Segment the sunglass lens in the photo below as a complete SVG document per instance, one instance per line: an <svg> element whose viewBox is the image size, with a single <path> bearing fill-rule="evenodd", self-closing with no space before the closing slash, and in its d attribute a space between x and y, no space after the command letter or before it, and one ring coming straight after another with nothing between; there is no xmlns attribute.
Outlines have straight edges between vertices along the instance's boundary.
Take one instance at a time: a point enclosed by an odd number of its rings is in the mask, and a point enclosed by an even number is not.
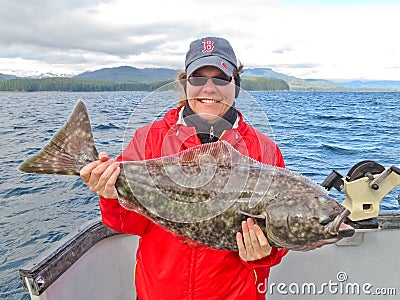
<svg viewBox="0 0 400 300"><path fill-rule="evenodd" d="M211 79L215 85L224 86L228 84L229 84L232 79L232 77L220 76L216 76L218 77L212 77Z"/></svg>
<svg viewBox="0 0 400 300"><path fill-rule="evenodd" d="M205 85L208 80L209 79L211 79L214 84L220 86L224 86L230 83L232 79L232 77L229 77L221 75L219 76L208 78L210 77L208 77L192 76L188 78L189 83L194 86L201 86Z"/></svg>
<svg viewBox="0 0 400 300"><path fill-rule="evenodd" d="M208 77L202 77L192 76L194 77L189 77L188 80L191 85L196 86L201 86L205 85L208 79Z"/></svg>

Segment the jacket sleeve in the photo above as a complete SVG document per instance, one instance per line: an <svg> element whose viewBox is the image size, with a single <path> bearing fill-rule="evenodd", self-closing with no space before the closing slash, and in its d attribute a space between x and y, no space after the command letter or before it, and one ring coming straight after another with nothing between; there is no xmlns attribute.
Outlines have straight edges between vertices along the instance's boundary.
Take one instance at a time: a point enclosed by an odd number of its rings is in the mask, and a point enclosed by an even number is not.
<svg viewBox="0 0 400 300"><path fill-rule="evenodd" d="M242 260L243 264L252 269L262 268L275 266L276 265L280 263L283 257L284 256L288 253L287 249L272 247L272 249L270 255L258 260L254 261L247 262Z"/></svg>
<svg viewBox="0 0 400 300"><path fill-rule="evenodd" d="M103 223L117 232L132 234L142 236L150 224L150 220L143 216L134 212L128 210L122 207L117 199L108 199L100 196L99 204ZM140 160L144 159L144 142L140 135L136 132L133 138L118 158L117 161Z"/></svg>
<svg viewBox="0 0 400 300"><path fill-rule="evenodd" d="M261 162L271 165L283 168L285 167L284 159L280 149L278 145L272 142L270 142L265 144L261 144L261 154L262 152Z"/></svg>
<svg viewBox="0 0 400 300"><path fill-rule="evenodd" d="M276 152L275 162L275 166L282 167L280 168L285 168L285 165L283 156L279 147L277 146L279 145L276 145L276 149L275 154Z"/></svg>

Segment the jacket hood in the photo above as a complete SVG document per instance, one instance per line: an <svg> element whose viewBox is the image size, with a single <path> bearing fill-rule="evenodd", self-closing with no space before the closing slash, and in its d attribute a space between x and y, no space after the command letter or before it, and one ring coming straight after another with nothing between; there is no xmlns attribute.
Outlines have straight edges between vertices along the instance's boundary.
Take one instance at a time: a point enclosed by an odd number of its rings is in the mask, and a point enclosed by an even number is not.
<svg viewBox="0 0 400 300"><path fill-rule="evenodd" d="M186 126L184 122L183 121L182 113L185 106L186 105L182 105L178 107L170 110L166 113L163 119L166 124L171 128L178 125L185 126ZM237 111L238 115L238 119L236 123L234 124L233 128L237 128L240 131L244 133L247 131L249 125L247 123L243 122L243 117L242 113L238 110Z"/></svg>

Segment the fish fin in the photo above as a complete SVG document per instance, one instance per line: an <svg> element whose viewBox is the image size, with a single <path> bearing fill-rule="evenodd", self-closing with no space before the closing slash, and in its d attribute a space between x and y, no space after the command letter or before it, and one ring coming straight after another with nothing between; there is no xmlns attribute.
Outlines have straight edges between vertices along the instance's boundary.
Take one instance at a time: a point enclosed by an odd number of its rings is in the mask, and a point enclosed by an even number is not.
<svg viewBox="0 0 400 300"><path fill-rule="evenodd" d="M254 219L264 219L265 221L266 217L267 216L260 214L256 215L246 212L245 212L241 210L238 211L238 212L243 215L249 217L253 218Z"/></svg>
<svg viewBox="0 0 400 300"><path fill-rule="evenodd" d="M318 193L322 195L328 195L329 193L330 192L320 185L316 183L309 178L305 176L300 173L295 172L285 168L275 167L277 172L279 172L285 176L288 177L290 176L297 179L300 182L309 187Z"/></svg>
<svg viewBox="0 0 400 300"><path fill-rule="evenodd" d="M153 159L148 160L148 164L162 164L162 165L179 163L183 164L188 163L199 163L200 160L204 159L207 161L207 156L215 162L218 163L231 165L232 164L260 164L259 162L249 157L242 154L237 150L228 142L223 140L215 142L203 144L193 147L171 155Z"/></svg>
<svg viewBox="0 0 400 300"><path fill-rule="evenodd" d="M97 160L98 154L94 144L94 141L87 109L83 101L79 100L76 105L69 119L64 125L53 137L47 145L38 153L27 160L19 166L18 170L25 173L48 174L75 175L79 175L80 169L93 161Z"/></svg>

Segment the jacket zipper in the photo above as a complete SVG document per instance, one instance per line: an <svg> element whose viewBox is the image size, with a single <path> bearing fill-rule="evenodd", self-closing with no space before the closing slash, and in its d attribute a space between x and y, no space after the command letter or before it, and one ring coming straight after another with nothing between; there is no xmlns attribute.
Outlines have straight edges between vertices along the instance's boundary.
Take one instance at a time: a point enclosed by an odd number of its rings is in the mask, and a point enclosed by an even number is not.
<svg viewBox="0 0 400 300"><path fill-rule="evenodd" d="M197 253L196 249L192 249L190 266L189 275L189 285L188 296L188 300L194 300L194 293L195 285L196 271L197 257Z"/></svg>
<svg viewBox="0 0 400 300"><path fill-rule="evenodd" d="M210 142L214 137L214 129L213 124L210 128L209 137Z"/></svg>

